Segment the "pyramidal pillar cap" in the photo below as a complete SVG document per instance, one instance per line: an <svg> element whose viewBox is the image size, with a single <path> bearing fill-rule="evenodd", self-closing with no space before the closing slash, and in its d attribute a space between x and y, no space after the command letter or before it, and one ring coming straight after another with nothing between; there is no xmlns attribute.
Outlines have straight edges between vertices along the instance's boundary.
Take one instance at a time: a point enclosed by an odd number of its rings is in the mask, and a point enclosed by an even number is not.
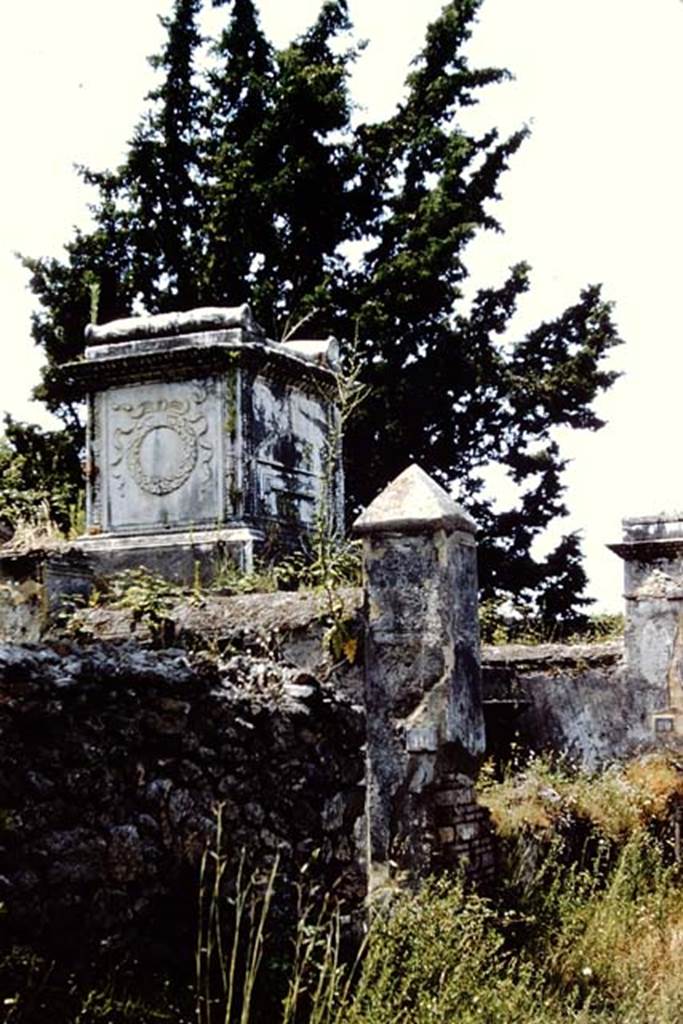
<svg viewBox="0 0 683 1024"><path fill-rule="evenodd" d="M382 491L355 521L352 528L354 533L361 535L384 532L399 532L428 533L443 529L449 531L458 530L472 534L476 533L476 523L450 496L447 492L416 464L412 464Z"/></svg>

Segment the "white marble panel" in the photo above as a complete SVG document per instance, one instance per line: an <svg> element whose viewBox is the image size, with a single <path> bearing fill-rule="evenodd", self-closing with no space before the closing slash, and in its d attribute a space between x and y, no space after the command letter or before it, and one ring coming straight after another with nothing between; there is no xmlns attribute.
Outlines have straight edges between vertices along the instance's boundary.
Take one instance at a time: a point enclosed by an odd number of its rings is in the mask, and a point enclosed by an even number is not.
<svg viewBox="0 0 683 1024"><path fill-rule="evenodd" d="M154 382L111 389L102 394L102 460L101 469L106 520L105 528L115 532L122 531L213 524L220 519L223 506L224 466L222 423L222 384L217 379L201 381Z"/></svg>

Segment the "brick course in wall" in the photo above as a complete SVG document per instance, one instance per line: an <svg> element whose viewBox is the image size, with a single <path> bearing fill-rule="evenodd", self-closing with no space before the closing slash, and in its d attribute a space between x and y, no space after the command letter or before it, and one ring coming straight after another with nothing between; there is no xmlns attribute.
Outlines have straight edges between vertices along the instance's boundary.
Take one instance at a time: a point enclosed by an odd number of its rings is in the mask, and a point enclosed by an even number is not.
<svg viewBox="0 0 683 1024"><path fill-rule="evenodd" d="M495 836L488 811L477 803L473 780L463 773L453 773L441 777L441 787L435 791L432 800L432 819L437 842L437 863L441 868L463 870L468 877L483 883L492 880L495 872Z"/></svg>

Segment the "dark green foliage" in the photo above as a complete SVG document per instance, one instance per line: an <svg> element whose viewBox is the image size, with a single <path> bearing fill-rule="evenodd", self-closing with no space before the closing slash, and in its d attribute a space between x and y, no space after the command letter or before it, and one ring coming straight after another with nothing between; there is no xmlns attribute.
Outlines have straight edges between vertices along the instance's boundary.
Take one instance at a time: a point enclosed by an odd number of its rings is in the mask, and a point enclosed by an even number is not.
<svg viewBox="0 0 683 1024"><path fill-rule="evenodd" d="M176 0L171 18L161 20L168 33L167 43L160 55L150 62L164 76L161 85L150 94L151 110L135 132L127 160L114 182L119 207L129 213L123 229L127 232L131 275L136 290L145 305L160 310L182 309L196 303L195 281L201 270L201 224L198 157L201 97L195 81L194 54L202 39L195 24L202 0Z"/></svg>
<svg viewBox="0 0 683 1024"><path fill-rule="evenodd" d="M48 519L66 533L79 513L81 469L76 448L72 442L70 434L64 431L42 432L38 427L17 422L6 416L4 436L0 441L0 519L13 529L21 522L34 522L37 518Z"/></svg>
<svg viewBox="0 0 683 1024"><path fill-rule="evenodd" d="M173 972L145 963L143 970L134 955L117 958L96 952L88 966L77 970L67 962L56 962L43 954L26 947L15 946L0 952L0 1000L5 1024L47 1024L52 1021L64 1024L189 1024L196 1020L190 984L181 975L177 968Z"/></svg>
<svg viewBox="0 0 683 1024"><path fill-rule="evenodd" d="M480 526L482 595L495 600L510 594L542 616L573 627L580 613L585 582L577 537L565 537L548 559L539 563L531 554L533 542L564 511L561 456L553 429L562 425L594 430L600 426L592 401L615 377L603 368L604 355L620 340L598 287L588 287L565 313L514 342L505 335L518 300L530 285L527 266L513 266L506 282L480 291L468 308L461 298L467 273L465 248L479 230L499 230L492 209L500 176L526 134L472 136L459 123L462 110L478 101L479 90L506 77L503 69L471 69L463 53L481 0L452 0L432 25L408 78L406 95L393 116L380 123L355 123L347 78L358 50L344 41L350 27L346 0L326 0L312 27L283 50L275 50L262 34L253 0L214 0L227 11L223 29L211 47L208 68L200 69L199 0L175 0L163 52L153 61L161 77L123 165L114 173L83 173L98 190L94 231L76 235L63 260L26 261L43 310L34 322L34 336L49 357L40 396L72 426L78 421L75 399L59 374L58 365L80 354L85 323L94 311L101 321L142 308L152 312L248 301L270 336L335 333L345 341L355 338L371 392L347 432L346 461L349 510L354 512L413 460L446 484L455 482ZM490 465L500 465L520 490L513 508L501 514L484 494L483 475Z"/></svg>

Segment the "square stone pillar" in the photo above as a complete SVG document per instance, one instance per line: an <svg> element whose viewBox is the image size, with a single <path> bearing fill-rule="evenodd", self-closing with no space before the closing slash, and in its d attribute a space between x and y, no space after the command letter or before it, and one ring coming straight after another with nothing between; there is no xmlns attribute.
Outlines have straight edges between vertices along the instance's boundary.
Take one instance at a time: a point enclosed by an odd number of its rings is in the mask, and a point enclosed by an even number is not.
<svg viewBox="0 0 683 1024"><path fill-rule="evenodd" d="M676 514L624 519L623 523L624 537L621 543L608 546L624 560L626 614L625 647L629 701L631 706L624 711L633 717L634 742L677 742L683 735L683 516Z"/></svg>
<svg viewBox="0 0 683 1024"><path fill-rule="evenodd" d="M454 867L460 852L477 851L484 812L460 813L473 808L471 782L478 757L484 752L485 741L480 676L475 524L450 496L417 466L413 464L382 492L354 524L354 531L363 538L366 623L367 799L369 891L374 891L392 881L420 877L450 861Z"/></svg>

